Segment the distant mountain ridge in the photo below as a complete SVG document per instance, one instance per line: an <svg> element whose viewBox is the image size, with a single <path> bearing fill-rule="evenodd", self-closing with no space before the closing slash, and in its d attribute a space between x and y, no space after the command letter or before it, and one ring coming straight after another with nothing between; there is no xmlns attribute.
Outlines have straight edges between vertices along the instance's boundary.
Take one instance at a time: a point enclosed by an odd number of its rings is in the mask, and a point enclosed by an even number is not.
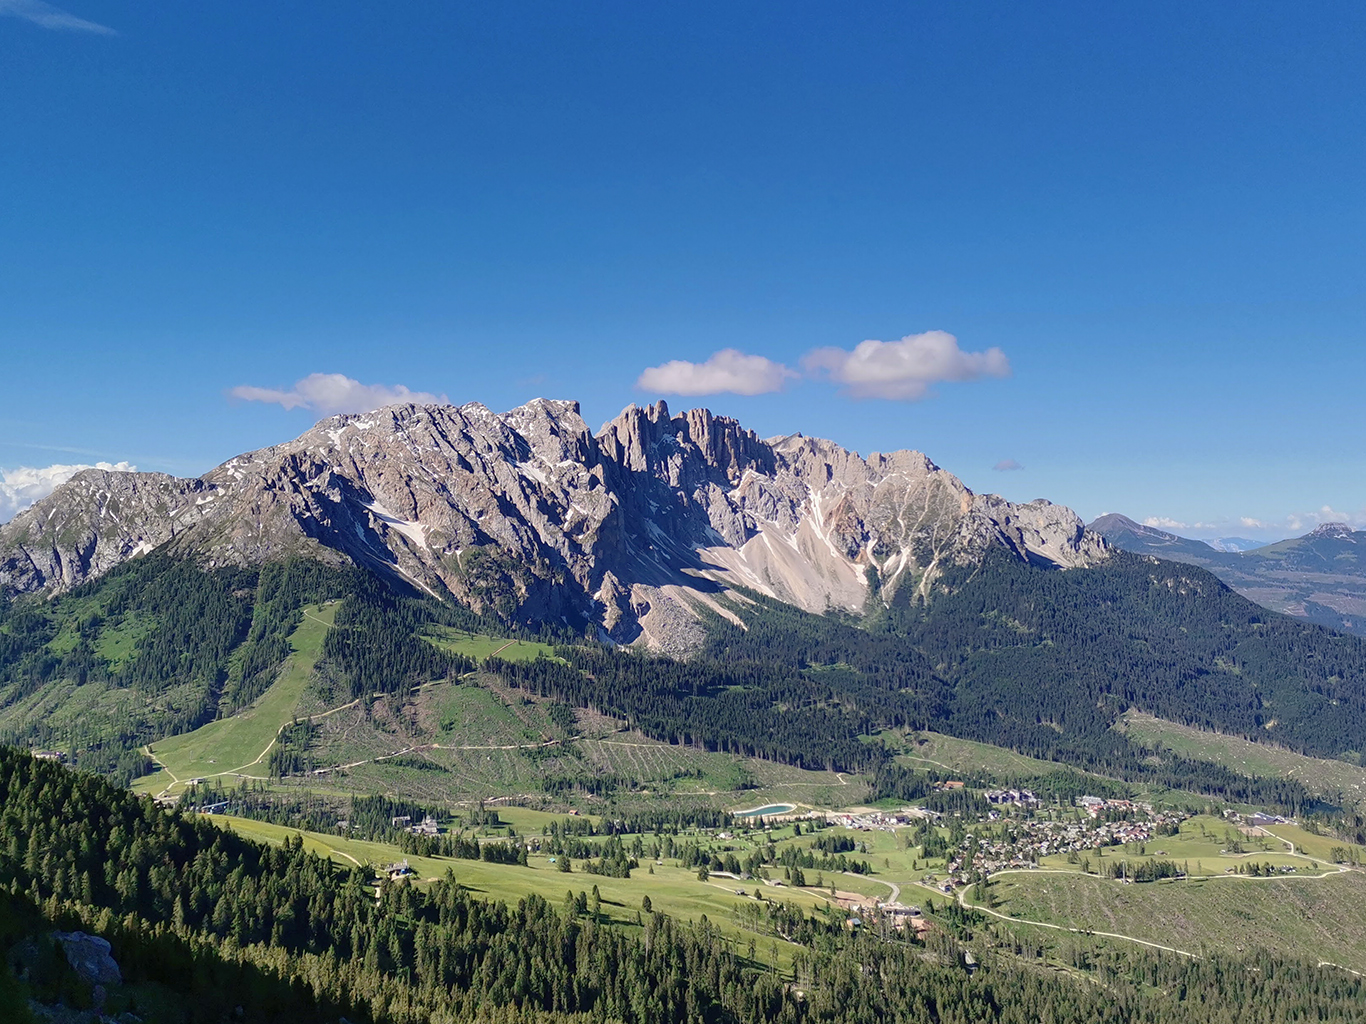
<svg viewBox="0 0 1366 1024"><path fill-rule="evenodd" d="M1228 553L1235 552L1244 552L1253 550L1257 548L1266 546L1267 542L1246 538L1230 537L1212 539L1206 542L1215 550Z"/></svg>
<svg viewBox="0 0 1366 1024"><path fill-rule="evenodd" d="M402 577L417 588L511 618L599 627L621 643L643 639L661 649L683 649L700 639L699 615L725 612L711 596L725 587L746 586L810 611L859 611L904 589L924 597L948 567L979 562L988 549L1003 548L1025 562L1064 567L1094 565L1108 557L1107 545L1070 510L1041 500L1022 505L976 493L918 452L872 453L866 460L828 441L793 435L763 440L734 420L698 408L674 417L663 402L644 408L631 406L593 435L573 402L538 399L500 416L481 405L405 405L325 419L295 440L238 456L197 479L180 479L162 474L85 471L0 529L0 589L10 594L70 588L154 548L192 558L205 567L260 564L299 554L335 564L353 563Z"/></svg>
<svg viewBox="0 0 1366 1024"><path fill-rule="evenodd" d="M1221 551L1204 542L1185 538L1141 524L1119 514L1109 514L1096 519L1087 527L1120 549L1205 567L1238 593L1268 608L1348 632L1366 635L1366 531L1355 531L1345 523L1326 523L1303 537L1289 539L1243 551Z"/></svg>
<svg viewBox="0 0 1366 1024"><path fill-rule="evenodd" d="M1205 564L1205 560L1214 558L1221 553L1205 542L1186 538L1135 521L1121 514L1111 513L1098 518L1088 525L1087 529L1101 535L1110 543L1125 550L1193 564Z"/></svg>

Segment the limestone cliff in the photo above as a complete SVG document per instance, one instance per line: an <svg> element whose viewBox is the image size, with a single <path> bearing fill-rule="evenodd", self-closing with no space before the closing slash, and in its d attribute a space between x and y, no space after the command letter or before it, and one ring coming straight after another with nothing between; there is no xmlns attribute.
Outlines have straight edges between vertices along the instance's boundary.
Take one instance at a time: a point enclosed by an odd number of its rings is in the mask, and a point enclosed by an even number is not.
<svg viewBox="0 0 1366 1024"><path fill-rule="evenodd" d="M697 642L699 608L731 615L714 596L737 583L815 612L834 607L857 612L907 586L926 599L946 566L974 563L995 545L1031 562L1070 569L1107 558L1105 542L1068 509L1039 500L1022 506L973 492L918 452L861 457L830 442L796 435L763 440L734 421L699 408L674 417L664 404L628 408L593 435L573 402L538 400L500 416L481 405L402 405L324 420L295 440L239 456L195 480L155 474L87 470L0 529L0 586L8 593L70 588L140 554L161 547L209 566L257 563L294 554L359 564L393 574L430 593L531 621L595 622L615 639L677 651Z"/></svg>

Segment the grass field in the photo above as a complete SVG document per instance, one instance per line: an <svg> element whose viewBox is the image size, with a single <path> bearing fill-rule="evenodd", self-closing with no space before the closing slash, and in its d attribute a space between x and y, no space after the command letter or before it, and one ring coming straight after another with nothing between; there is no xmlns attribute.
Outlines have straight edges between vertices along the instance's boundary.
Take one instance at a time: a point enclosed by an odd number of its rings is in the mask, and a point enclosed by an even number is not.
<svg viewBox="0 0 1366 1024"><path fill-rule="evenodd" d="M1236 954L1262 947L1285 956L1328 962L1366 972L1366 874L1354 870L1319 879L1297 878L1256 879L1233 877L1126 885L1090 876L1046 872L999 874L989 888L996 910L1015 917L1131 936L1199 955L1217 952Z"/></svg>
<svg viewBox="0 0 1366 1024"><path fill-rule="evenodd" d="M1366 847L1353 844L1328 836L1322 836L1311 833L1295 825L1268 825L1265 829L1280 838L1294 844L1295 850L1310 857L1321 859L1326 862L1331 860L1335 849L1346 849L1354 851L1357 863L1366 863Z"/></svg>
<svg viewBox="0 0 1366 1024"><path fill-rule="evenodd" d="M1238 737L1203 731L1131 711L1123 717L1120 728L1126 735L1151 746L1167 749L1186 757L1216 762L1247 776L1296 779L1314 796L1342 793L1345 799L1359 806L1366 802L1366 769L1341 761L1308 757L1280 748L1252 742Z"/></svg>
<svg viewBox="0 0 1366 1024"><path fill-rule="evenodd" d="M427 635L428 639L449 652L462 654L479 662L496 653L499 659L511 662L532 661L541 656L554 657L552 645L531 641L513 640L466 632L443 626L433 626Z"/></svg>
<svg viewBox="0 0 1366 1024"><path fill-rule="evenodd" d="M1025 777L1042 775L1059 770L1061 765L1018 754L1003 748L931 732L924 732L912 735L905 743L902 758L909 767L930 768L994 777Z"/></svg>
<svg viewBox="0 0 1366 1024"><path fill-rule="evenodd" d="M758 959L790 968L796 946L749 930L744 923L757 904L752 896L737 896L734 890L761 891L771 900L794 903L809 912L830 906L828 901L815 892L722 878L701 882L693 869L679 868L675 862L643 864L627 879L604 878L577 870L564 874L547 857L533 855L526 867L469 860L407 856L388 844L328 836L245 819L215 815L208 819L245 837L277 844L298 833L308 850L344 865L366 864L378 867L406 859L422 883L441 877L450 869L462 886L483 897L512 903L534 893L559 906L568 891L590 891L596 884L602 897L604 915L616 926L636 927L636 914L648 894L654 909L683 920L707 919L739 942L755 941ZM555 817L517 809L500 810L500 815L526 833L539 833L541 825ZM853 880L841 875L840 889Z"/></svg>
<svg viewBox="0 0 1366 1024"><path fill-rule="evenodd" d="M109 661L111 670L116 672L121 669L133 655L139 642L152 632L157 623L152 617L131 613L125 616L123 621L117 626L102 630L94 646L97 654Z"/></svg>
<svg viewBox="0 0 1366 1024"><path fill-rule="evenodd" d="M280 729L294 718L322 646L322 640L336 612L336 604L309 610L289 639L293 652L275 682L252 706L229 718L217 720L191 732L156 742L149 750L163 767L153 774L136 780L134 790L141 792L179 791L193 778L240 774L250 777L266 777L265 757Z"/></svg>

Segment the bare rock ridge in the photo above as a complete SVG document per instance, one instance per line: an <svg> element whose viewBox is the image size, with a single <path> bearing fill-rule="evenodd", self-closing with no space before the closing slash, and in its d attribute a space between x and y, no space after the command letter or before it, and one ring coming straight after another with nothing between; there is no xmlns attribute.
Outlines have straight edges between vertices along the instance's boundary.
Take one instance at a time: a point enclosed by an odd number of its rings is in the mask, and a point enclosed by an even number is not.
<svg viewBox="0 0 1366 1024"><path fill-rule="evenodd" d="M675 650L696 641L700 608L727 613L713 595L738 583L815 612L832 607L858 611L906 586L926 597L947 565L976 563L994 545L1034 563L1067 568L1091 565L1107 557L1106 543L1070 510L1041 500L1020 506L972 491L917 452L859 456L830 442L796 435L762 440L735 421L698 408L673 417L664 403L628 408L594 435L582 420L577 403L539 399L500 416L481 405L403 405L326 419L295 440L236 457L195 480L161 474L85 471L0 529L0 588L9 593L70 588L140 554L162 547L208 566L258 563L295 554L382 569L434 594L529 619L596 623L618 640Z"/></svg>

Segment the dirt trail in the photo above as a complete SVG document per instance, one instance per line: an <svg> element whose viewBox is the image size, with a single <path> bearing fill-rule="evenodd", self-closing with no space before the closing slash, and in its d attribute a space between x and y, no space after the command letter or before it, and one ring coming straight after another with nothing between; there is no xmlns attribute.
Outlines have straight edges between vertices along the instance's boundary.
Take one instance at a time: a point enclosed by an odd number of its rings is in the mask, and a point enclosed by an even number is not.
<svg viewBox="0 0 1366 1024"><path fill-rule="evenodd" d="M1127 941L1194 959L1203 959L1196 954L1184 950L1128 935L1035 921L1011 916L986 907L970 903L967 899L968 887L958 893L957 901L961 907L978 911L1008 922L1028 925L1077 934L1094 935ZM1031 873L1002 871L996 874L1017 873Z"/></svg>
<svg viewBox="0 0 1366 1024"><path fill-rule="evenodd" d="M1133 936L1085 928L1074 927L1010 916L986 907L971 903L967 900L968 886L958 892L957 901L961 906L981 912L1006 921L1073 933L1099 936L1118 939L1174 953L1195 959L1203 959L1196 954ZM1268 882L1302 880L1315 881L1349 870L1343 866L1317 875L1276 876L1221 875L1199 876L1200 881L1222 880L1252 882ZM993 873L992 878L1009 874L1077 874L1063 869L1007 869ZM1324 962L1319 966L1341 966ZM929 889L921 883L913 883Z"/></svg>

